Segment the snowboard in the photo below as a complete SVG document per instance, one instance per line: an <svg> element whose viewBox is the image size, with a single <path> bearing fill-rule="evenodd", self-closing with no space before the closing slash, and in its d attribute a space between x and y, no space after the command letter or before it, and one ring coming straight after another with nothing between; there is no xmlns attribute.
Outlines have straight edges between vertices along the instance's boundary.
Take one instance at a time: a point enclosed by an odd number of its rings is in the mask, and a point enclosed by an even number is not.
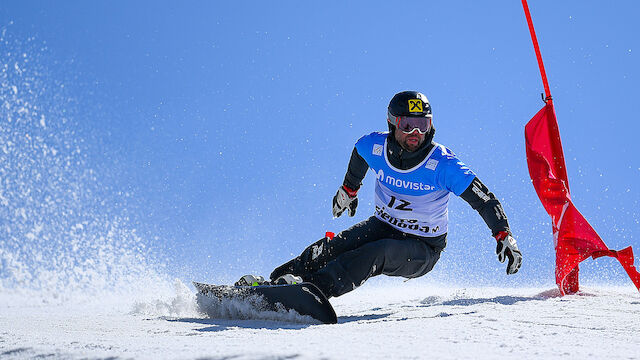
<svg viewBox="0 0 640 360"><path fill-rule="evenodd" d="M333 324L337 323L337 316L331 304L322 292L312 283L304 282L300 284L286 285L237 286L225 285L216 285L192 282L200 294L222 300L225 299L241 299L256 295L260 297L263 310L267 310L278 311L278 304L288 310L293 310L302 315L307 315L326 324Z"/></svg>

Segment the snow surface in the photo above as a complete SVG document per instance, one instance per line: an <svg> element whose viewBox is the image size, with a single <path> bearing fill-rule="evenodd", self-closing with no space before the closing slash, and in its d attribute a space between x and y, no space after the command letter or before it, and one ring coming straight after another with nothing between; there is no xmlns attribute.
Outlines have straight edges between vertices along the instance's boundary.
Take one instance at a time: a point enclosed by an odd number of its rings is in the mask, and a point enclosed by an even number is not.
<svg viewBox="0 0 640 360"><path fill-rule="evenodd" d="M5 359L44 358L59 359L99 358L172 359L202 359L377 358L419 358L442 359L510 357L520 359L561 358L593 358L638 359L640 352L640 297L633 287L602 287L585 289L578 295L560 297L556 288L447 288L418 284L367 286L332 301L340 320L336 325L313 324L309 319L292 314L264 313L240 303L220 305L216 308L197 299L194 291L177 280L172 296L129 303L114 299L48 304L42 299L28 298L18 302L15 296L3 295L0 299L0 358Z"/></svg>

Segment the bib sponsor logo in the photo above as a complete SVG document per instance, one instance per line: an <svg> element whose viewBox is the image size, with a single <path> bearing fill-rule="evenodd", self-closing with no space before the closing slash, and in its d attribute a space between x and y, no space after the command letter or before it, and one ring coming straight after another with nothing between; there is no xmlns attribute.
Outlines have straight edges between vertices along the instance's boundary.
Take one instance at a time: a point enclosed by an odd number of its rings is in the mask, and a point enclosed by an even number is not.
<svg viewBox="0 0 640 360"><path fill-rule="evenodd" d="M383 149L383 145L378 144L374 144L372 152L373 155L382 156Z"/></svg>
<svg viewBox="0 0 640 360"><path fill-rule="evenodd" d="M385 207L376 206L375 210L377 217L387 222L393 226L401 230L406 229L408 230L419 231L427 235L438 232L440 226L430 227L421 223L416 219L407 219L397 218L388 213Z"/></svg>
<svg viewBox="0 0 640 360"><path fill-rule="evenodd" d="M434 186L426 184L419 182L415 182L398 179L388 175L386 177L382 169L380 169L377 173L376 179L381 182L398 188L402 188L410 190L414 190L427 191L435 190Z"/></svg>
<svg viewBox="0 0 640 360"><path fill-rule="evenodd" d="M432 170L435 170L439 162L440 161L433 159L429 159L431 160L428 160L425 166L425 168Z"/></svg>

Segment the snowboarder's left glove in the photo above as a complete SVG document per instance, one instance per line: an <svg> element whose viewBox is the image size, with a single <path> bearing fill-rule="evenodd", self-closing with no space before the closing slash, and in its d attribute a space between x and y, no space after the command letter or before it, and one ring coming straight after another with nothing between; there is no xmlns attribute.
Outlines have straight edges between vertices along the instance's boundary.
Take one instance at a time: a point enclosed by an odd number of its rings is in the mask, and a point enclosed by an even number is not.
<svg viewBox="0 0 640 360"><path fill-rule="evenodd" d="M332 211L334 217L340 217L344 211L348 208L349 212L349 216L354 217L358 203L357 194L357 190L353 190L343 185L338 190L336 194L333 199L333 207Z"/></svg>
<svg viewBox="0 0 640 360"><path fill-rule="evenodd" d="M510 233L506 231L501 231L495 236L497 243L496 253L500 262L504 262L507 258L509 259L506 271L508 275L517 273L522 263L522 255L517 246L516 241Z"/></svg>

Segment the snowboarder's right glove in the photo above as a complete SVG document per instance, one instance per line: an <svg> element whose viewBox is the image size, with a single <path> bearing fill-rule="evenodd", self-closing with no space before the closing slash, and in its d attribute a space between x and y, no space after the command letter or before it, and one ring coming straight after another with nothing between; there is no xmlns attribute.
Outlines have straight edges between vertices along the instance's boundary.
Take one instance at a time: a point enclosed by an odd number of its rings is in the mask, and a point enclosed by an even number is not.
<svg viewBox="0 0 640 360"><path fill-rule="evenodd" d="M333 207L332 211L335 218L340 217L344 211L348 208L349 212L349 216L353 217L355 215L356 209L358 203L357 194L357 190L353 190L343 185L338 190L336 194L333 199Z"/></svg>
<svg viewBox="0 0 640 360"><path fill-rule="evenodd" d="M504 262L507 258L509 259L506 271L508 275L517 273L522 263L522 255L517 246L516 241L510 233L506 231L501 231L495 236L497 243L496 253L500 262Z"/></svg>

